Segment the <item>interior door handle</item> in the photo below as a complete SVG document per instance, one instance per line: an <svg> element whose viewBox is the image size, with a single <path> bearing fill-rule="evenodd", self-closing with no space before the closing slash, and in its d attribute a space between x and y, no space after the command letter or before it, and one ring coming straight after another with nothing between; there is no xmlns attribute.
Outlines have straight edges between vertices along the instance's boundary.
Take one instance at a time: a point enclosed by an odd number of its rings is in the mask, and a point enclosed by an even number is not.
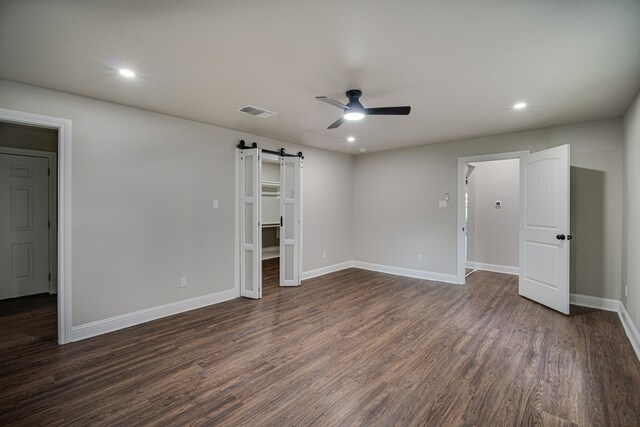
<svg viewBox="0 0 640 427"><path fill-rule="evenodd" d="M565 240L566 238L567 237L563 234L560 234L556 235L556 238L559 240Z"/></svg>
<svg viewBox="0 0 640 427"><path fill-rule="evenodd" d="M567 235L566 238L568 240L572 240L573 236L572 238L572 235Z"/></svg>

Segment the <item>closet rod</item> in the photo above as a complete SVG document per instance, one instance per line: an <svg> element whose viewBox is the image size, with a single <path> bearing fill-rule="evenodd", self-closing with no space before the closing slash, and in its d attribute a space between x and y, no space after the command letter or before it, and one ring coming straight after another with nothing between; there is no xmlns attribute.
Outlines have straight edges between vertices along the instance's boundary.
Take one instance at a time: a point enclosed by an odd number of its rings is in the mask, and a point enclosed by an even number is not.
<svg viewBox="0 0 640 427"><path fill-rule="evenodd" d="M303 153L299 152L296 154L292 154L286 153L284 148L282 148L278 151L271 150L265 149L261 149L261 151L266 153L273 154L283 157L299 157L304 159ZM253 142L250 147L246 145L244 140L241 140L237 148L243 150L241 149L254 148L258 148L257 143Z"/></svg>

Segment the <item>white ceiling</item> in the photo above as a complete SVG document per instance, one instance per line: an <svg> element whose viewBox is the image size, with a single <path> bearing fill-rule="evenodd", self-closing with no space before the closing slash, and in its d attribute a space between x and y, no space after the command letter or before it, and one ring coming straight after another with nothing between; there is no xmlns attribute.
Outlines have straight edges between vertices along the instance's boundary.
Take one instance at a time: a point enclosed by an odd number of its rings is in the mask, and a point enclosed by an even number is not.
<svg viewBox="0 0 640 427"><path fill-rule="evenodd" d="M361 146L374 151L622 115L640 88L640 0L615 0L355 1L137 0L115 1L0 1L0 77L155 111L292 142L356 154ZM342 115L340 110L313 98L322 94L345 102L344 92L352 87L362 89L364 107L412 105L410 117L369 117L332 131L325 128ZM279 113L267 120L234 111L247 103ZM140 77L126 81L114 71L121 67L132 68ZM528 109L514 112L510 106L521 100L528 102ZM349 134L358 138L355 144L345 143Z"/></svg>

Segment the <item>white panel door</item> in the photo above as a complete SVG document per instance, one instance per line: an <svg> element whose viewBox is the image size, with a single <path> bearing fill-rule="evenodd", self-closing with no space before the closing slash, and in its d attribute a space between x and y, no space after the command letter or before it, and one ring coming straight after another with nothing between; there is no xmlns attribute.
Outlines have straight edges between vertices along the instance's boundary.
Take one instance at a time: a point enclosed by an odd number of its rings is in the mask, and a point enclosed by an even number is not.
<svg viewBox="0 0 640 427"><path fill-rule="evenodd" d="M281 195L280 202L281 222L280 245L280 286L299 286L301 281L300 276L302 254L301 250L302 246L302 212L301 208L302 200L302 170L303 162L301 157L281 157L280 177L281 175L280 188Z"/></svg>
<svg viewBox="0 0 640 427"><path fill-rule="evenodd" d="M569 145L565 145L523 156L521 160L520 177L520 195L521 203L520 226L520 263L519 294L565 314L569 314L569 298L570 226L569 219L570 199L569 195L570 175L570 154Z"/></svg>
<svg viewBox="0 0 640 427"><path fill-rule="evenodd" d="M0 299L19 297L33 294L49 292L49 241L48 224L49 218L48 205L48 160L44 158L4 154L0 154Z"/></svg>
<svg viewBox="0 0 640 427"><path fill-rule="evenodd" d="M261 167L260 150L255 148L240 150L239 172L240 180L239 184L240 190L240 296L256 299L262 298L261 249L260 207L261 201L261 190L260 185Z"/></svg>

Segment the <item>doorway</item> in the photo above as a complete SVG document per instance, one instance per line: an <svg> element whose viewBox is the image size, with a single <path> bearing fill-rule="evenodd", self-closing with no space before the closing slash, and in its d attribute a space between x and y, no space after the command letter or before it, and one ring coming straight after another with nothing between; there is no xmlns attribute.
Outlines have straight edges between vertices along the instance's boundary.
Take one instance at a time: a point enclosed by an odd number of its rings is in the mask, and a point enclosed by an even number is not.
<svg viewBox="0 0 640 427"><path fill-rule="evenodd" d="M569 269L571 233L570 235L570 146L566 144L532 153L526 152L507 153L458 158L458 244L457 269L458 283L465 284L465 265L467 244L466 178L469 171L468 164L472 163L508 159L519 159L519 188L518 277L518 294L564 314L569 314L570 291L569 287L570 279Z"/></svg>
<svg viewBox="0 0 640 427"><path fill-rule="evenodd" d="M250 148L241 141L237 156L238 240L239 271L237 277L240 296L255 299L262 298L264 286L271 290L277 287L297 286L301 285L302 231L302 178L303 158L302 153L290 154L283 149L275 151L258 148L255 142Z"/></svg>
<svg viewBox="0 0 640 427"><path fill-rule="evenodd" d="M72 120L20 111L0 108L0 123L29 126L35 128L51 129L57 131L57 161L55 165L57 173L57 226L55 230L57 243L57 262L54 267L57 292L57 344L64 344L72 341L71 270L72 261L71 246L71 159L72 139L71 130Z"/></svg>
<svg viewBox="0 0 640 427"><path fill-rule="evenodd" d="M57 276L57 168L58 130L5 122L0 122L0 315L3 326L3 341L12 343L21 337L34 337L40 340L56 340L57 334L58 295ZM28 322L22 321L26 317Z"/></svg>
<svg viewBox="0 0 640 427"><path fill-rule="evenodd" d="M475 156L463 157L458 158L458 238L457 277L458 283L465 284L466 276L476 269L482 269L495 271L497 265L489 262L482 262L478 260L497 259L490 256L495 256L496 252L503 252L503 248L490 242L481 250L482 258L477 258L477 227L476 222L478 215L475 187L479 176L478 164L483 164L482 169L497 169L490 167L491 162L512 161L510 170L514 169L516 163L519 171L520 160L523 156L528 155L530 151L519 151ZM501 196L496 196L496 191L483 192L482 199L482 217L495 219L507 212ZM495 187L490 183L496 181L495 177L496 173L488 172L488 189ZM519 202L509 202L509 212L518 204L518 218L519 216ZM518 274L519 267L515 267L502 272L507 272L511 274ZM472 223L470 231L467 223L470 218ZM519 177L516 177L515 185L519 185ZM477 259L468 259L468 254ZM472 196L470 200L469 193L470 187ZM498 194L505 190L497 190ZM481 234L485 234L486 230L482 230ZM519 232L515 238L519 240ZM486 259L487 253L492 254ZM500 163L493 163L494 166ZM503 184L498 179L498 183ZM500 202L496 207L496 202Z"/></svg>
<svg viewBox="0 0 640 427"><path fill-rule="evenodd" d="M480 270L511 274L519 274L519 259L518 255L519 237L519 159L495 160L465 163L465 271L465 278L474 271Z"/></svg>

